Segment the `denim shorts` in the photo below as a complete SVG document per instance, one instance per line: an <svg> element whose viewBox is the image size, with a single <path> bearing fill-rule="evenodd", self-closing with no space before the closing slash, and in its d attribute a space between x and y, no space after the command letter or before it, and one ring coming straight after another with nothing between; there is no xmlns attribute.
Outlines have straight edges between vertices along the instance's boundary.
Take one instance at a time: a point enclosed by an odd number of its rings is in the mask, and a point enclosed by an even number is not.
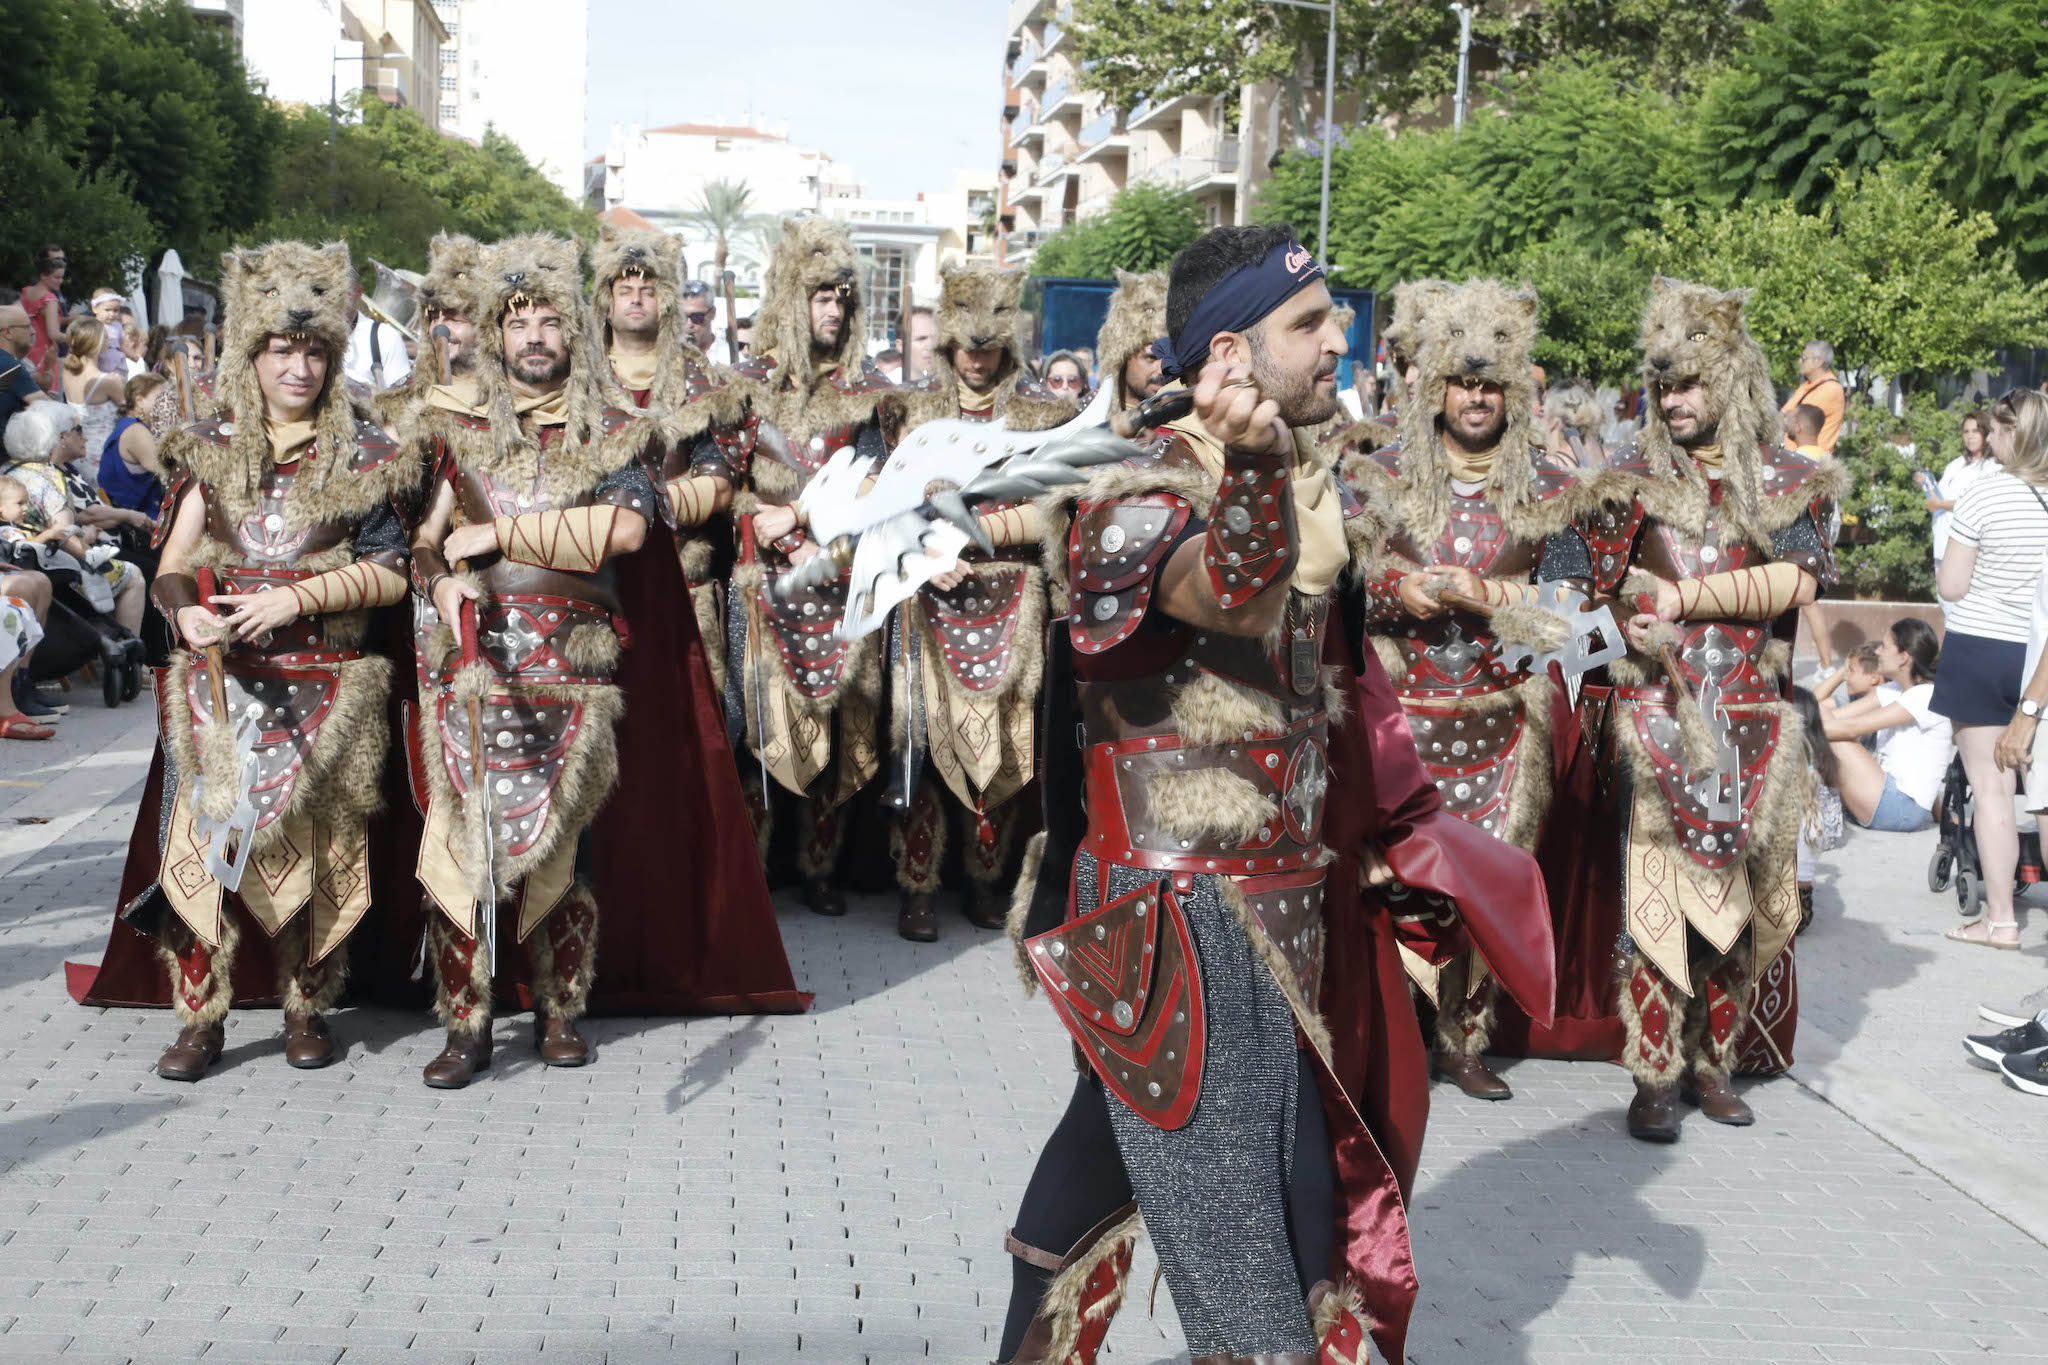
<svg viewBox="0 0 2048 1365"><path fill-rule="evenodd" d="M1913 832L1926 827L1932 822L1931 810L1921 806L1899 788L1894 778L1887 775L1884 789L1870 819L1866 821L1858 819L1853 812L1845 810L1849 820L1861 827L1883 832Z"/></svg>

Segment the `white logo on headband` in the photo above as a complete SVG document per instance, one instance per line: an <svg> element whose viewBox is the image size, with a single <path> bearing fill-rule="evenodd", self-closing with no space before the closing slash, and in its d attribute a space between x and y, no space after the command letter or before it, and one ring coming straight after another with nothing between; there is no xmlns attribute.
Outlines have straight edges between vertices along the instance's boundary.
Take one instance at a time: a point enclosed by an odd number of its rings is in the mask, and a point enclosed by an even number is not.
<svg viewBox="0 0 2048 1365"><path fill-rule="evenodd" d="M1299 274L1314 264L1314 259L1304 246L1295 243L1287 252L1283 261L1284 267L1292 274Z"/></svg>

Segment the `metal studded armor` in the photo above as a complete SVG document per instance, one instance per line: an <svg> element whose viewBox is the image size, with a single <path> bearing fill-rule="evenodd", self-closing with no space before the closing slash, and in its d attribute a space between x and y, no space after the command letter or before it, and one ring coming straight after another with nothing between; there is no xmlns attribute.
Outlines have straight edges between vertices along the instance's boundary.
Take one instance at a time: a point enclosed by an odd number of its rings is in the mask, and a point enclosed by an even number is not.
<svg viewBox="0 0 2048 1365"><path fill-rule="evenodd" d="M1803 745L1786 691L1794 612L1771 619L1686 619L1671 623L1683 697L1658 662L1635 655L1609 666L1608 686L1589 686L1583 706L1589 734L1604 732L1606 749L1618 755L1616 794L1625 813L1625 923L1636 954L1620 1003L1628 1034L1626 1064L1646 1083L1675 1079L1684 1028L1698 1029L1702 1066L1728 1071L1737 1057L1753 982L1770 974L1790 948L1799 917L1794 862ZM1695 496L1685 483L1653 479L1647 461L1633 446L1620 452L1600 478L1616 490L1586 522L1596 584L1635 611L1633 569L1676 582L1778 562L1796 563L1826 588L1837 580L1832 552L1817 527L1827 521L1833 466L1767 445L1759 454L1767 548L1737 531L1724 505L1724 480L1710 480ZM1717 748L1712 769L1696 766L1702 755L1688 752L1677 708L1696 704L1704 713ZM1705 958L1688 949L1689 928L1710 950Z"/></svg>
<svg viewBox="0 0 2048 1365"><path fill-rule="evenodd" d="M614 678L619 650L630 634L616 595L616 565L605 560L589 571L544 567L499 556L468 577L482 590L472 634L422 600L416 615L422 731L415 759L427 800L427 828L418 871L429 894L465 935L472 935L485 866L494 870L495 895L519 894L518 934L524 940L575 886L578 839L609 794L618 766L614 728L624 706ZM461 457L439 441L433 484L453 487L457 525L591 506L617 506L659 523L662 514L656 474L659 444L619 460L562 450L564 427L542 426L535 432L541 458L501 465L479 455L491 447L481 440ZM487 437L490 423L483 418L448 414L456 429ZM633 415L612 408L601 419L606 438L625 430ZM478 747L488 788L484 801L473 800ZM469 701L479 700L482 734L471 733Z"/></svg>
<svg viewBox="0 0 2048 1365"><path fill-rule="evenodd" d="M219 817L242 789L255 815L253 839L237 898L270 936L310 906L310 964L336 950L369 907L370 894L365 821L379 801L378 778L388 738L385 713L390 663L365 649L369 612L359 609L300 617L263 636L222 646L226 716L216 717L208 664L197 651L176 652L158 696L171 793L159 887L171 907L201 944L219 947L225 929L222 885L205 870L206 841L194 825L195 802ZM288 462L246 471L228 455L234 420L216 416L179 433L184 461L166 496L157 538L162 544L188 491L196 489L206 508L202 540L188 562L218 593L249 593L290 586L364 560L402 574L414 476L382 429L358 420L353 450L307 447ZM225 742L246 723L246 757Z"/></svg>

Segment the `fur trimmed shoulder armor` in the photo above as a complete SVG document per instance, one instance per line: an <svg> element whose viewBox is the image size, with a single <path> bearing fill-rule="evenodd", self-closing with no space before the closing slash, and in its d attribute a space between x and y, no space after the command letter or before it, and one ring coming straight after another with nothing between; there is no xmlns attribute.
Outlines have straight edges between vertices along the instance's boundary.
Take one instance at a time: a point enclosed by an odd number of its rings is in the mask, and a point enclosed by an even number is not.
<svg viewBox="0 0 2048 1365"><path fill-rule="evenodd" d="M423 482L421 461L377 424L356 416L349 450L339 462L347 477L333 477L312 466L312 474L294 480L283 510L291 529L298 530L321 522L359 520L375 511L380 502L399 509L410 509ZM255 476L241 452L248 448L234 439L241 425L225 414L196 421L168 434L163 445L165 465L190 476L173 480L173 489L182 490L193 478L203 484L231 519L239 519L255 507ZM334 449L325 433L315 439L323 462ZM175 503L167 492L165 507L174 509Z"/></svg>
<svg viewBox="0 0 2048 1365"><path fill-rule="evenodd" d="M1847 468L1833 458L1813 459L1771 443L1760 443L1753 462L1728 460L1718 514L1727 531L1761 546L1769 546L1771 536L1810 514L1822 522L1828 505L1845 497L1850 483ZM1606 466L1580 481L1593 508L1613 508L1633 502L1643 513L1696 535L1704 529L1710 506L1709 481L1696 464L1650 453L1641 442L1632 442L1613 455Z"/></svg>
<svg viewBox="0 0 2048 1365"><path fill-rule="evenodd" d="M1051 581L1064 596L1075 649L1085 654L1100 653L1135 632L1149 606L1152 581L1191 520L1206 519L1215 497L1215 483L1183 441L1164 430L1126 460L1097 468L1083 484L1057 490L1038 501L1046 523L1043 564Z"/></svg>

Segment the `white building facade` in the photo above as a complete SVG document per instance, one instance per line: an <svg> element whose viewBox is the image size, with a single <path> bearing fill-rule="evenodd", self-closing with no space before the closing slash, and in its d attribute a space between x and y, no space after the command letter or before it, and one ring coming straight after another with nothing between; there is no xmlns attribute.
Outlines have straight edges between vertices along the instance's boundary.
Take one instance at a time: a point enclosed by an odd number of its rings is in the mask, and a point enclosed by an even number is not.
<svg viewBox="0 0 2048 1365"><path fill-rule="evenodd" d="M455 60L443 60L439 70L438 107L442 112L442 130L479 142L491 127L511 140L542 173L573 200L583 196L584 134L588 89L589 21L587 0L459 0L459 4L437 3L436 9L449 29ZM451 104L456 112L452 123L447 116Z"/></svg>

